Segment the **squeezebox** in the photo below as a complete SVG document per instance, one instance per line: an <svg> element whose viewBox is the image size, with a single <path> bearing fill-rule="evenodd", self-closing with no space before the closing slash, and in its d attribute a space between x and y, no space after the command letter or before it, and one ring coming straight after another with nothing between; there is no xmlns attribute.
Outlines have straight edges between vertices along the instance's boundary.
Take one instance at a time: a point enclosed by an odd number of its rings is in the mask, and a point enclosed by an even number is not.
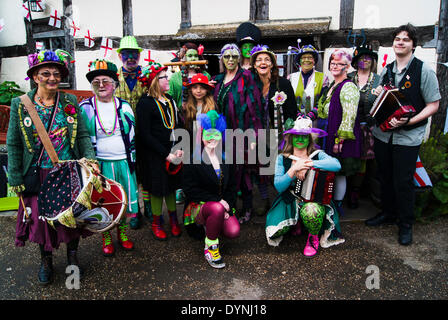
<svg viewBox="0 0 448 320"><path fill-rule="evenodd" d="M291 191L294 196L305 202L315 202L326 205L330 204L333 194L335 176L335 172L328 171L312 168L308 170L304 181L297 179L293 189ZM288 157L295 160L293 155Z"/></svg>
<svg viewBox="0 0 448 320"><path fill-rule="evenodd" d="M402 102L405 96L400 92L398 88L393 88L385 86L381 92L375 100L369 113L371 117L375 119L377 125L379 126L385 122L393 113L402 107Z"/></svg>

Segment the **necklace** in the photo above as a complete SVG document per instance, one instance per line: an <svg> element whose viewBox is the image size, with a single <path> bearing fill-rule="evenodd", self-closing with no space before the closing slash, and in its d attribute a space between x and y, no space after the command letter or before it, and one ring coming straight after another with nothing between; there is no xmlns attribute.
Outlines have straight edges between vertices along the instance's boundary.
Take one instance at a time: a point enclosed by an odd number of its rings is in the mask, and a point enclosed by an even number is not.
<svg viewBox="0 0 448 320"><path fill-rule="evenodd" d="M54 105L54 101L53 99L53 103L49 105L46 105L43 101L43 99L39 96L36 95L36 97L38 101L38 102L36 100L36 103L42 104L41 105L46 108L50 108Z"/></svg>
<svg viewBox="0 0 448 320"><path fill-rule="evenodd" d="M101 120L100 115L98 111L97 104L97 99L95 95L94 101L94 105L96 114L100 127L105 134L105 135L109 137L113 135L115 133L117 126L118 115L117 111L117 107L115 98L113 98L114 103L115 115L115 121L113 129L111 132L107 132L103 125L102 121Z"/></svg>
<svg viewBox="0 0 448 320"><path fill-rule="evenodd" d="M159 101L155 98L154 99L158 107L160 115L161 115L163 124L165 128L170 129L172 130L174 127L174 109L169 99L165 98L167 97L163 95L163 98L168 102L169 114L170 122L172 123L168 124L166 117L166 115Z"/></svg>

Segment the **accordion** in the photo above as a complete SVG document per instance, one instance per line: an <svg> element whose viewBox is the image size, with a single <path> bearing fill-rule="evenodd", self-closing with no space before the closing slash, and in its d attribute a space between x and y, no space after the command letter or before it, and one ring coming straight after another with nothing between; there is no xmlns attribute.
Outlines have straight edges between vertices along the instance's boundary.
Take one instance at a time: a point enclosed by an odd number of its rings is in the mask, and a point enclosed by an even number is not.
<svg viewBox="0 0 448 320"><path fill-rule="evenodd" d="M296 197L305 202L315 202L326 205L330 204L333 194L335 176L335 172L333 172L312 168L307 172L305 180L301 181L302 180L297 179L296 183L292 192Z"/></svg>

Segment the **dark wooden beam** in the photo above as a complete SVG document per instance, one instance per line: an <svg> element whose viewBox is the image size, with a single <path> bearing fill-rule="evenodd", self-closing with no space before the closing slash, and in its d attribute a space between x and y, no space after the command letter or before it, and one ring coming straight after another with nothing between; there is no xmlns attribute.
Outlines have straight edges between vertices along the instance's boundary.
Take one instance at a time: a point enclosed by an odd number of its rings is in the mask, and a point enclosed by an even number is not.
<svg viewBox="0 0 448 320"><path fill-rule="evenodd" d="M132 0L122 0L122 4L123 24L123 36L133 35L133 27L132 6Z"/></svg>
<svg viewBox="0 0 448 320"><path fill-rule="evenodd" d="M448 0L441 0L439 16L437 49L438 57L437 72L437 76L439 84L439 89L441 94L441 98L438 111L432 118L431 134L434 134L438 130L444 130L447 115L448 95L448 68L442 64L448 61L448 12Z"/></svg>
<svg viewBox="0 0 448 320"><path fill-rule="evenodd" d="M250 12L249 19L254 22L260 21L264 21L269 20L269 0L250 0Z"/></svg>
<svg viewBox="0 0 448 320"><path fill-rule="evenodd" d="M354 10L354 0L341 0L340 3L340 29L343 30L349 29L353 28Z"/></svg>
<svg viewBox="0 0 448 320"><path fill-rule="evenodd" d="M180 29L182 29L180 30L189 28L192 26L191 21L191 0L181 0L181 20Z"/></svg>

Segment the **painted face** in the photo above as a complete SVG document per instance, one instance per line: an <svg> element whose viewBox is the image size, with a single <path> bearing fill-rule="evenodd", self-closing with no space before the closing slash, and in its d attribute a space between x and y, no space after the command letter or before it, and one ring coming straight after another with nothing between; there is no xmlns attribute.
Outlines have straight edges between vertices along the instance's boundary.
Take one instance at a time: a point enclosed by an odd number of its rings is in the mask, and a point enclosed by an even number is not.
<svg viewBox="0 0 448 320"><path fill-rule="evenodd" d="M398 56L406 56L412 53L412 51L414 47L412 39L411 39L406 31L403 31L396 35L394 39L393 44L394 53Z"/></svg>
<svg viewBox="0 0 448 320"><path fill-rule="evenodd" d="M103 100L111 100L115 90L115 83L113 79L112 78L108 76L100 75L101 76L97 76L92 80L91 85L94 92L97 97Z"/></svg>
<svg viewBox="0 0 448 320"><path fill-rule="evenodd" d="M33 78L35 82L38 86L50 91L59 89L58 88L58 86L61 80L61 74L60 70L56 67L49 66L47 67L43 67L37 70L38 71L34 74Z"/></svg>
<svg viewBox="0 0 448 320"><path fill-rule="evenodd" d="M254 46L254 44L249 42L245 42L241 47L242 56L245 58L249 58L251 57L250 53Z"/></svg>
<svg viewBox="0 0 448 320"><path fill-rule="evenodd" d="M134 71L138 66L139 61L140 57L140 52L137 50L128 50L124 49L120 52L119 57L123 64L124 68L128 71Z"/></svg>
<svg viewBox="0 0 448 320"><path fill-rule="evenodd" d="M205 96L206 95L208 90L202 85L200 84L196 84L191 86L191 92L193 96L196 100L202 100Z"/></svg>
<svg viewBox="0 0 448 320"><path fill-rule="evenodd" d="M364 69L370 70L372 65L373 60L370 56L366 55L362 55L359 59L357 64L359 69L361 69L366 70Z"/></svg>
<svg viewBox="0 0 448 320"><path fill-rule="evenodd" d="M348 65L346 61L344 59L336 57L335 57L331 60L330 65L330 72L331 72L333 76L340 76L345 73L346 73L348 69Z"/></svg>
<svg viewBox="0 0 448 320"><path fill-rule="evenodd" d="M225 64L226 69L231 70L235 70L238 66L239 61L240 59L240 55L238 51L234 49L230 49L225 51L222 58L223 60L224 66Z"/></svg>
<svg viewBox="0 0 448 320"><path fill-rule="evenodd" d="M299 149L307 148L310 142L309 135L294 135L292 138L292 142L293 146Z"/></svg>
<svg viewBox="0 0 448 320"><path fill-rule="evenodd" d="M256 60L255 61L254 66L257 72L260 76L268 74L270 74L271 71L273 66L270 55L265 53L261 53L256 56Z"/></svg>
<svg viewBox="0 0 448 320"><path fill-rule="evenodd" d="M303 72L305 72L305 73L309 71L314 67L315 63L314 58L312 54L306 53L307 54L303 54L300 59L300 64Z"/></svg>
<svg viewBox="0 0 448 320"><path fill-rule="evenodd" d="M194 49L188 49L186 52L185 56L185 60L188 61L198 61L199 59L198 51Z"/></svg>
<svg viewBox="0 0 448 320"><path fill-rule="evenodd" d="M158 79L160 88L163 93L167 92L169 89L169 82L168 77L166 73L166 71L161 71L158 75Z"/></svg>
<svg viewBox="0 0 448 320"><path fill-rule="evenodd" d="M215 129L211 129L205 130L204 128L203 133L203 140L209 141L212 140L216 140L218 141L222 139L222 134L219 130Z"/></svg>

